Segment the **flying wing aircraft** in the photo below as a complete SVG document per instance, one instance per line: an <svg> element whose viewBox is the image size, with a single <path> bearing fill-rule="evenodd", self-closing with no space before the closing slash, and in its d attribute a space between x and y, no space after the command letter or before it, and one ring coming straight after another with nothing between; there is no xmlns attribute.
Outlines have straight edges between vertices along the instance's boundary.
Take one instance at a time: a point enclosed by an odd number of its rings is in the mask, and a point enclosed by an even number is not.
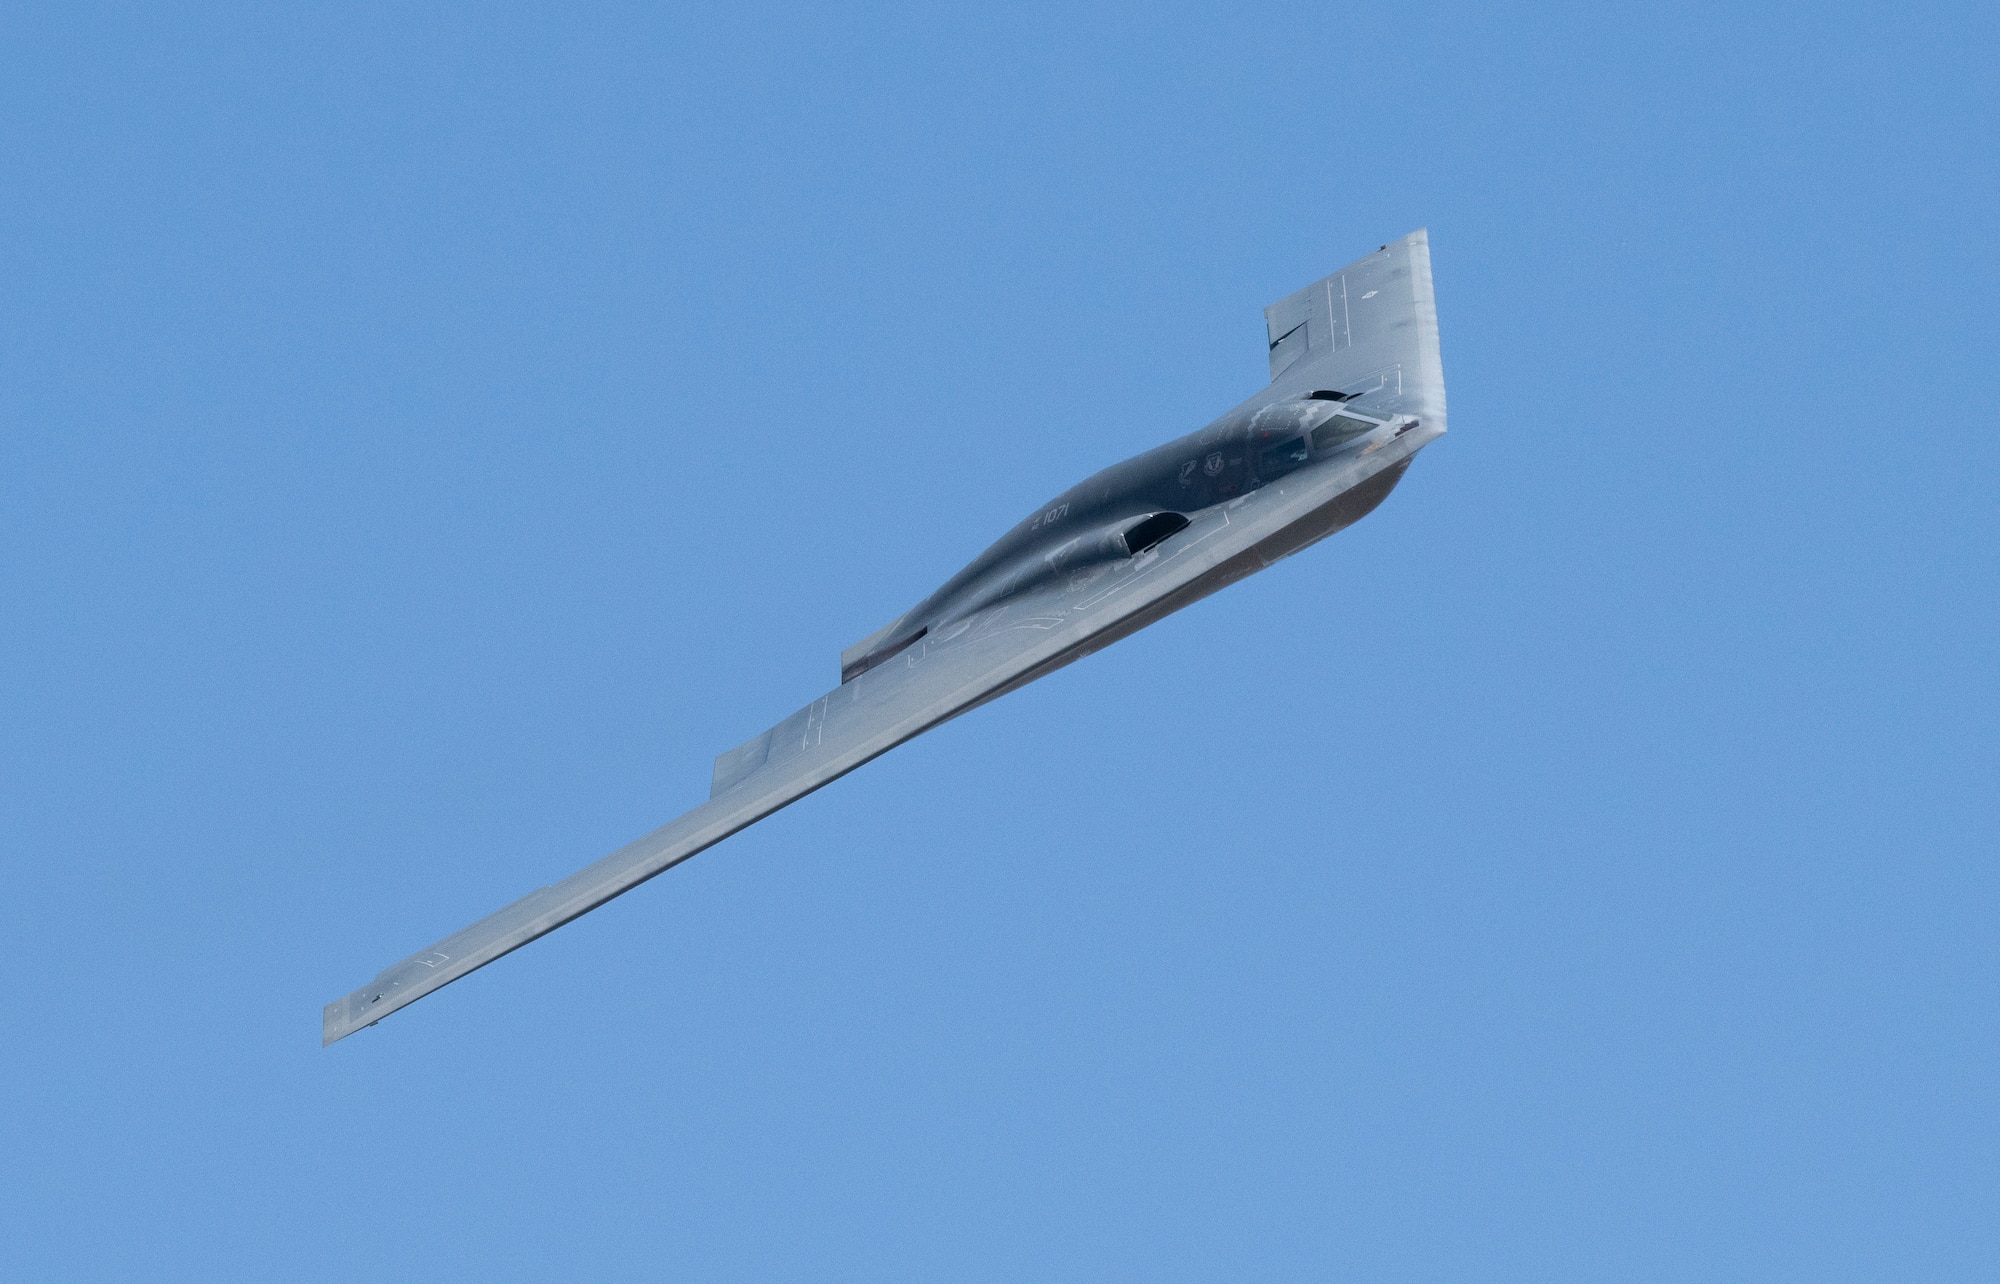
<svg viewBox="0 0 2000 1284"><path fill-rule="evenodd" d="M1072 663L1351 524L1383 502L1421 448L1445 432L1445 404L1427 238L1421 229L1266 308L1271 383L1205 428L1098 473L1042 506L917 606L841 653L841 684L780 723L716 758L709 801L564 880L545 887L398 964L324 1009L323 1042L330 1044L591 910L928 729Z"/></svg>

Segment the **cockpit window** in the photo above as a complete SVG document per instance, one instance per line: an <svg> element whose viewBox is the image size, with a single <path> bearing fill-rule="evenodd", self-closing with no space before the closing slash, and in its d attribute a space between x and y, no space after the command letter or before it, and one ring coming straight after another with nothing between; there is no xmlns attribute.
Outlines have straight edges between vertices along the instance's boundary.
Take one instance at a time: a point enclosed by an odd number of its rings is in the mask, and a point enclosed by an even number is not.
<svg viewBox="0 0 2000 1284"><path fill-rule="evenodd" d="M1309 462L1310 456L1304 437L1296 437L1266 447L1259 456L1259 476L1266 481Z"/></svg>
<svg viewBox="0 0 2000 1284"><path fill-rule="evenodd" d="M1323 451L1332 449L1372 430L1379 425L1368 421L1345 415L1335 415L1325 423L1315 428L1312 434L1313 449Z"/></svg>

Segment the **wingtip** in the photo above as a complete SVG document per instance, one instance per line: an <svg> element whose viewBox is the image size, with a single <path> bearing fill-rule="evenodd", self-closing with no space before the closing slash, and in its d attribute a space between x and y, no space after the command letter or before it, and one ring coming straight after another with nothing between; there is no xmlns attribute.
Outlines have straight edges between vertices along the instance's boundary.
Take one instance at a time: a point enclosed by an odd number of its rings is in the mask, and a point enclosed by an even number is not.
<svg viewBox="0 0 2000 1284"><path fill-rule="evenodd" d="M349 1001L344 998L325 1005L323 1010L322 1047L327 1047L371 1023L357 1023L348 1019Z"/></svg>

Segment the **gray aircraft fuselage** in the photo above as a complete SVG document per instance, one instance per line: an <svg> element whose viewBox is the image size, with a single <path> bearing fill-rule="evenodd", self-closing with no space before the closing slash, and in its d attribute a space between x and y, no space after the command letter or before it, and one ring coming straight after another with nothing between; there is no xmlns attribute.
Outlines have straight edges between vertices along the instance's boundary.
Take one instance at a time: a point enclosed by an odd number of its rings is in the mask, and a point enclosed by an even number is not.
<svg viewBox="0 0 2000 1284"><path fill-rule="evenodd" d="M1381 420L1347 407L1349 395L1318 389L1301 399L1258 406L1256 399L1194 432L1099 472L1044 504L888 629L856 648L861 654L843 658L843 682L885 662L931 632L949 626L997 602L1102 563L1134 557L1186 528L1193 514L1243 496L1307 465L1325 462L1416 426L1414 419ZM1384 499L1403 472L1399 469L1343 511L1342 527L1364 515Z"/></svg>

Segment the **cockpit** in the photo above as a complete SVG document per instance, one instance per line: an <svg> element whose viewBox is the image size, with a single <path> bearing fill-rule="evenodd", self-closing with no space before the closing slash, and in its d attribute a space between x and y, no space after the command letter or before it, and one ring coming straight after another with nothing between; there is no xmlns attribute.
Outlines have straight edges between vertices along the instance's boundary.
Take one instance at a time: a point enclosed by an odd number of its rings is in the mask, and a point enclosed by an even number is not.
<svg viewBox="0 0 2000 1284"><path fill-rule="evenodd" d="M1337 449L1378 427L1376 422L1340 412L1313 429L1311 436L1313 449L1319 453Z"/></svg>
<svg viewBox="0 0 2000 1284"><path fill-rule="evenodd" d="M1379 423L1339 404L1335 394L1316 394L1309 398L1268 407L1253 420L1250 431L1251 458L1254 462L1254 485L1266 484L1313 461L1340 450L1379 427Z"/></svg>
<svg viewBox="0 0 2000 1284"><path fill-rule="evenodd" d="M1292 471L1310 461L1311 453L1304 436L1296 436L1264 446L1259 452L1257 470L1260 480L1267 482Z"/></svg>

